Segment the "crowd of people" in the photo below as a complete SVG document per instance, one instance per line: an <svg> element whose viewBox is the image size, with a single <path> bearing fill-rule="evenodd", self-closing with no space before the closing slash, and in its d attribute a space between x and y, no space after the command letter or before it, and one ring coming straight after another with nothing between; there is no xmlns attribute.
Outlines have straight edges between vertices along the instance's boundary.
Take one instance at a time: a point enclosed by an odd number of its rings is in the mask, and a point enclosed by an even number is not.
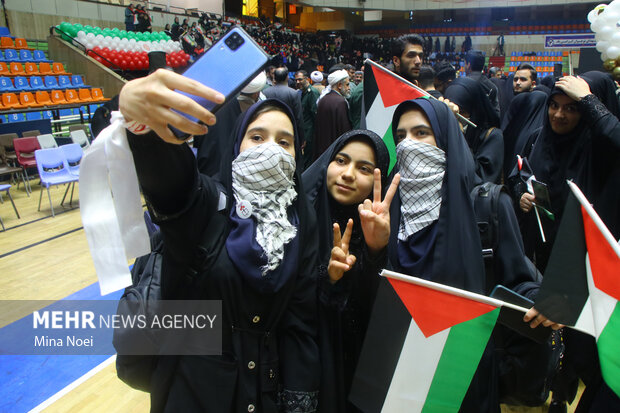
<svg viewBox="0 0 620 413"><path fill-rule="evenodd" d="M276 60L214 115L175 89L222 104L224 96L168 70L126 83L119 97L120 112L132 125L127 134L144 198L164 238L163 295L170 299L217 299L223 301L223 350L221 356L183 356L159 361L152 378L152 411L358 412L364 409L347 400L367 327L382 267L481 294L490 294L489 285L501 284L532 300L536 297L569 192L566 179L579 186L617 240L620 236L620 109L614 80L598 71L539 82L535 68L524 63L509 77L484 75L484 54L470 49L464 54L466 78L457 78L457 68L445 61L428 65L428 41L413 33L393 39L360 39L344 34L300 34L247 25L248 31ZM580 379L586 386L578 409L594 412L620 411L620 401L602 380L593 338L565 328L563 364L551 377L552 407L561 413L573 399ZM363 128L364 56L388 65L394 72L437 98L400 102L392 117L393 143L396 148L396 166L389 172L390 155L382 138ZM471 190L486 182L508 186L498 205L499 239L493 258L493 280L489 282ZM490 340L460 409L466 412L499 412L501 398L494 338ZM223 238L223 248L212 252L214 261L190 287L183 276L200 253L196 248L206 234ZM548 186L554 220L543 219L544 241L532 210L537 200L525 183L532 175ZM523 321L557 330L562 327L532 309ZM169 125L194 136L197 156L171 133ZM170 110L187 112L203 123L194 123ZM516 155L526 160L523 168ZM456 114L472 122L463 123Z"/></svg>

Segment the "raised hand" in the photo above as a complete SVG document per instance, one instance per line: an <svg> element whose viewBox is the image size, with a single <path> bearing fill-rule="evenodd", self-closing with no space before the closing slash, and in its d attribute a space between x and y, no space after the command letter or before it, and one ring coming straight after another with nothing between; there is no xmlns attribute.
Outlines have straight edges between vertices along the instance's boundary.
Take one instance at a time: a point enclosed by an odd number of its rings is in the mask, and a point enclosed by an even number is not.
<svg viewBox="0 0 620 413"><path fill-rule="evenodd" d="M563 76L555 83L555 87L561 90L567 94L570 98L576 101L580 100L587 95L592 93L588 84L583 78L574 76Z"/></svg>
<svg viewBox="0 0 620 413"><path fill-rule="evenodd" d="M381 201L381 175L379 169L374 169L374 178L373 201L366 199L358 208L360 216L362 229L366 243L371 253L375 254L379 252L388 245L390 234L390 219L389 212L391 203L400 182L400 174L395 175L386 193L385 198Z"/></svg>
<svg viewBox="0 0 620 413"><path fill-rule="evenodd" d="M353 220L349 219L343 235L341 236L339 224L335 223L333 226L333 234L334 244L328 266L328 273L331 283L334 284L343 277L344 273L352 268L357 258L353 255L349 254L349 244L351 239L353 224Z"/></svg>
<svg viewBox="0 0 620 413"><path fill-rule="evenodd" d="M224 102L224 96L194 80L186 78L169 70L160 69L146 77L133 80L123 86L119 98L119 108L126 121L134 121L149 126L163 140L170 143L179 144L184 143L173 135L167 125L171 125L184 132L194 135L201 135L207 133L207 127L192 121L170 109L174 109L192 116L209 125L215 124L215 116L206 109L188 97L176 92L175 89L219 103Z"/></svg>

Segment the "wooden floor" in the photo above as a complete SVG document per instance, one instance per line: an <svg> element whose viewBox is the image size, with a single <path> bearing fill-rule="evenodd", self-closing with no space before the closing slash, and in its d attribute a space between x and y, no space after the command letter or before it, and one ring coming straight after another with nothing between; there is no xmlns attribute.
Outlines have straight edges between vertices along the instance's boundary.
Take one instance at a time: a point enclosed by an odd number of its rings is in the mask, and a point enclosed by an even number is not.
<svg viewBox="0 0 620 413"><path fill-rule="evenodd" d="M97 281L81 222L78 205L79 189L77 183L73 207L61 207L60 202L66 187L53 187L51 191L56 217L52 218L49 202L44 191L41 212L37 211L40 186L32 179L33 193L28 198L22 186L12 188L11 192L22 219L17 219L8 199L4 198L4 203L0 205L0 214L8 230L0 234L0 299L33 300L59 300ZM131 389L117 378L114 364L110 364L48 407L43 412L147 412L150 406L148 394ZM33 312L36 308L25 305L0 315L0 327ZM546 413L546 408L511 408L502 406L503 413ZM568 411L574 411L576 402ZM43 368L40 374L46 374Z"/></svg>
<svg viewBox="0 0 620 413"><path fill-rule="evenodd" d="M31 182L33 193L28 197L21 184L19 188L14 185L10 191L21 216L18 220L9 201L4 195L4 203L0 204L0 214L7 230L0 233L0 300L59 300L92 284L97 280L82 226L79 208L79 189L76 183L73 206L59 206L66 187L58 186L50 189L56 217L52 218L49 201L44 189L40 212L37 211L40 187L34 178ZM148 394L131 389L117 378L114 364L111 364L42 411L50 412L148 412L150 404ZM0 327L16 320L36 310L32 304L26 304L0 315ZM44 367L39 373L45 374Z"/></svg>

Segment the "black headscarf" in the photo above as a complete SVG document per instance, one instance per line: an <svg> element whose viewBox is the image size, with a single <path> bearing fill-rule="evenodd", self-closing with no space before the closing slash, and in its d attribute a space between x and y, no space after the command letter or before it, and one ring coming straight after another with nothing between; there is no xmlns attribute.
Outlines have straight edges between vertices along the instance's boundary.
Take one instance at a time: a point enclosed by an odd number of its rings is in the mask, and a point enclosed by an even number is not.
<svg viewBox="0 0 620 413"><path fill-rule="evenodd" d="M609 216L609 222L616 222L613 217L618 215L617 206L601 200L606 197L605 192L612 191L618 192L618 183L610 183L610 175L617 176L619 150L608 140L604 140L595 135L591 126L587 123L581 107L582 119L572 132L566 135L557 135L551 128L548 115L544 117L543 127L537 139L528 161L537 179L548 185L553 211L560 218L570 189L566 183L567 178L574 181L602 217ZM618 108L617 100L605 98L607 91L613 94L614 89L605 89L605 84L611 86L609 77L599 76L594 72L590 72L583 77L588 83L592 92L602 101L607 100L612 108L611 113ZM547 102L545 113L548 114L549 104L553 96L565 93L555 87ZM608 115L607 119L602 117L597 123L604 122L617 123L618 119ZM609 228L614 232L618 228ZM600 97L597 93L603 93Z"/></svg>
<svg viewBox="0 0 620 413"><path fill-rule="evenodd" d="M522 93L514 97L507 112L502 125L504 140L504 176L508 176L516 163L516 155L519 154L523 155L525 148L530 137L536 130L541 128L546 114L546 102L548 98L547 94L541 91L534 90L531 92Z"/></svg>
<svg viewBox="0 0 620 413"><path fill-rule="evenodd" d="M617 94L616 96L616 85L615 83L609 74L598 71L589 71L580 76L589 84L592 93L602 102L613 115L620 119L620 107Z"/></svg>
<svg viewBox="0 0 620 413"><path fill-rule="evenodd" d="M448 86L444 94L445 98L448 99L470 114L470 120L477 125L477 129L469 126L465 134L465 138L472 149L475 145L475 141L491 127L499 128L500 124L500 119L485 92L482 83L465 77L457 79Z"/></svg>
<svg viewBox="0 0 620 413"><path fill-rule="evenodd" d="M438 147L444 151L446 156L446 168L441 189L441 203L439 217L436 222L412 235L406 242L399 242L398 236L401 212L401 205L399 193L395 195L391 208L391 234L388 252L391 264L399 271L443 284L476 292L483 293L485 288L485 279L478 228L469 192L479 181L475 173L474 161L461 132L457 120L447 105L438 101L420 98L415 100L400 103L394 114L392 124L396 128L403 113L412 108L421 109L430 121ZM403 253L410 264L403 264Z"/></svg>
<svg viewBox="0 0 620 413"><path fill-rule="evenodd" d="M319 257L322 262L327 256L328 258L333 245L333 238L332 223L337 222L343 231L349 218L354 220L352 240L364 240L359 221L358 205L342 205L335 201L329 193L326 184L327 168L339 151L352 140L360 140L368 143L374 149L376 165L381 171L382 193L386 191L388 182L387 175L390 160L388 151L382 139L374 132L367 130L353 130L343 134L304 172L302 177L308 200L316 211L319 237ZM368 198L372 199L372 193Z"/></svg>
<svg viewBox="0 0 620 413"><path fill-rule="evenodd" d="M256 290L268 292L279 289L288 279L296 273L296 266L299 261L306 237L315 222L314 215L311 211L304 192L301 179L302 161L301 149L298 144L298 131L294 116L287 105L276 99L269 99L255 103L238 119L227 148L223 152L219 181L223 184L228 195L227 206L231 212L231 226L227 248L232 261L239 271ZM284 258L277 269L261 277L260 272L260 267L266 264L266 260L262 255L262 248L255 242L255 220L242 220L236 219L232 182L232 161L237 157L242 140L248 126L255 113L266 105L278 106L289 118L294 127L295 135L295 152L296 168L294 176L294 182L297 198L289 209L289 219L297 228L297 236L286 245ZM234 247L229 242L231 238L235 238Z"/></svg>

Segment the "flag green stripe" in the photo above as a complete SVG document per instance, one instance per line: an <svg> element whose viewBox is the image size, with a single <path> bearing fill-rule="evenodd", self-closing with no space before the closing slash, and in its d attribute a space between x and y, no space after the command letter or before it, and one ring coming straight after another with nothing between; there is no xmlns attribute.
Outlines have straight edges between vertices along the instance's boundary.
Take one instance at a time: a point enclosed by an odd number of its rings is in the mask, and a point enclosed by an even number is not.
<svg viewBox="0 0 620 413"><path fill-rule="evenodd" d="M472 379L496 322L499 312L499 308L471 320L451 327L447 341L440 359L422 412L458 411Z"/></svg>
<svg viewBox="0 0 620 413"><path fill-rule="evenodd" d="M620 397L620 351L618 345L620 342L620 304L616 303L614 310L608 322L597 340L597 344L603 378L609 387Z"/></svg>
<svg viewBox="0 0 620 413"><path fill-rule="evenodd" d="M392 131L392 127L391 123L382 139L387 147L390 157L390 161L388 170L388 174L391 172L397 160L396 157L396 149L393 137Z"/></svg>

